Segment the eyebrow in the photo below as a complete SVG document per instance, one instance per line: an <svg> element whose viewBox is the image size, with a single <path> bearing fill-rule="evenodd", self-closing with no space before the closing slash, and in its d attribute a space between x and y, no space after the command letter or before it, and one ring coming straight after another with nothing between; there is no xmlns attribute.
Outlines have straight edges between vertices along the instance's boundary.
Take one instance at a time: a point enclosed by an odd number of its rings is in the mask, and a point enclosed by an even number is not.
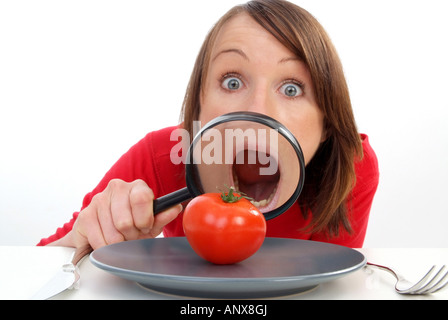
<svg viewBox="0 0 448 320"><path fill-rule="evenodd" d="M279 64L285 63L291 61L301 61L303 60L297 57L293 56L291 57L289 57L281 59L278 63Z"/></svg>
<svg viewBox="0 0 448 320"><path fill-rule="evenodd" d="M239 55L245 59L245 60L250 61L248 57L242 50L238 49L230 48L232 49L227 49L223 50L216 54L212 61L216 60L221 54L228 53L235 53Z"/></svg>

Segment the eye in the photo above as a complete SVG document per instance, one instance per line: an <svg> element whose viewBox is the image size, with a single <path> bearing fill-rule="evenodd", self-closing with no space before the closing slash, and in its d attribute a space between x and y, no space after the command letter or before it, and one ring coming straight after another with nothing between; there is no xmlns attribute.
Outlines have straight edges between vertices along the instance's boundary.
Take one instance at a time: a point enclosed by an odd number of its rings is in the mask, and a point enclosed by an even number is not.
<svg viewBox="0 0 448 320"><path fill-rule="evenodd" d="M283 84L280 89L280 92L288 97L293 98L299 96L303 94L302 85L295 83L288 82L288 83Z"/></svg>
<svg viewBox="0 0 448 320"><path fill-rule="evenodd" d="M242 86L242 81L239 79L235 77L228 77L223 80L221 85L224 89L232 91L235 91L241 88Z"/></svg>

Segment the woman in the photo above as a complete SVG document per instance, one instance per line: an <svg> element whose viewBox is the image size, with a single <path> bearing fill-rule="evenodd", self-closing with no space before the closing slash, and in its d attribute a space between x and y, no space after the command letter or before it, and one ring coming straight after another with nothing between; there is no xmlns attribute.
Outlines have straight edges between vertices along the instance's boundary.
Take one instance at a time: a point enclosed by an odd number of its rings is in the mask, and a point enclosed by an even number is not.
<svg viewBox="0 0 448 320"><path fill-rule="evenodd" d="M286 1L256 0L233 8L221 18L207 36L197 58L184 101L182 127L192 132L193 121L200 120L203 124L219 115L233 111L254 111L273 117L290 129L302 146L306 164L306 182L299 200L284 214L267 222L267 236L317 240L330 242L352 247L361 247L365 236L370 209L377 186L379 177L377 159L365 135L358 134L352 111L348 90L339 59L331 42L320 24L305 10ZM153 216L153 199L185 186L183 165L170 162L170 151L177 142L169 140L171 134L179 125L150 133L118 160L95 189L84 198L82 210L74 214L72 220L47 239L42 239L39 245L51 244L78 247L88 244L95 249L105 245L126 240L155 237L163 231L165 236L183 236L181 204Z"/></svg>

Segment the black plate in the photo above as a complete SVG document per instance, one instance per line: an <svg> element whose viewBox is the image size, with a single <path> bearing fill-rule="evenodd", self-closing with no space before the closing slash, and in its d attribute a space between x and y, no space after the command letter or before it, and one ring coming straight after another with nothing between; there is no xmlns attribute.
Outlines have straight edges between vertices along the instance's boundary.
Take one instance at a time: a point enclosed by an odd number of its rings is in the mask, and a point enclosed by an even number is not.
<svg viewBox="0 0 448 320"><path fill-rule="evenodd" d="M237 264L231 265L214 265L200 258L192 249L186 239L187 238L163 238L129 241L106 246L94 251L90 256L91 262L98 267L122 278L134 281L150 289L166 293L187 296L213 298L257 298L289 295L305 291L315 287L321 283L336 279L359 269L365 265L366 259L360 252L346 247L326 243L302 240L275 238L266 238L258 252L251 257Z"/></svg>

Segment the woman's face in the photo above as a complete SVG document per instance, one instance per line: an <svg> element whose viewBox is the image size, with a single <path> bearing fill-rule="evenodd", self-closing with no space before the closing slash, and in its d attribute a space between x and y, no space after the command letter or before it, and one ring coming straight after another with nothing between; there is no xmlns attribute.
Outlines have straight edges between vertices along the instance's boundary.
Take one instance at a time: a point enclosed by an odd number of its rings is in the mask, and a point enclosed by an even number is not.
<svg viewBox="0 0 448 320"><path fill-rule="evenodd" d="M312 80L307 67L290 51L248 15L243 13L228 21L219 32L212 50L209 68L203 85L201 97L201 111L199 119L203 125L217 116L234 111L251 111L265 114L275 119L287 127L295 136L302 148L306 164L310 161L321 143L325 138L323 115L315 100Z"/></svg>
<svg viewBox="0 0 448 320"><path fill-rule="evenodd" d="M301 146L306 165L314 155L325 136L322 113L316 103L310 74L305 64L247 14L240 14L226 23L219 32L211 52L210 63L201 92L201 110L199 119L203 125L218 116L226 113L238 111L250 111L265 114L275 119L287 127L294 135ZM298 163L294 154L288 156L284 146L279 144L277 155L273 157L278 165L280 173L269 178L260 176L254 172L260 166L234 166L228 170L233 177L232 183L264 206L266 211L285 202L297 185L299 173L293 174L293 170L298 170ZM288 168L287 174L282 174L282 168ZM260 186L256 191L254 181ZM291 163L296 163L295 168L291 168Z"/></svg>

